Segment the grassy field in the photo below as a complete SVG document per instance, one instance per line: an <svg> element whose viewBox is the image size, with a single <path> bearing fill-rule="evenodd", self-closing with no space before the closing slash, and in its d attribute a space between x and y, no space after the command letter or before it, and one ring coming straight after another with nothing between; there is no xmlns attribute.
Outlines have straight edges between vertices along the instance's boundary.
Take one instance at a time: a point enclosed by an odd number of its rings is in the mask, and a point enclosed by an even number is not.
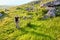
<svg viewBox="0 0 60 40"><path fill-rule="evenodd" d="M44 8L40 8L40 3L35 4L32 6L34 6L34 10L31 10L29 11L25 9L29 7L30 8L31 8L31 4L26 4L21 6L13 7L7 10L10 10L8 11L2 10L5 12L4 16L0 17L0 40L60 40L60 16L58 16L54 18L49 18L45 20L41 19L40 18L48 11ZM14 18L17 14L20 18L19 17L20 22L19 23L20 29L17 29L14 21ZM22 18L22 16L27 17L26 19ZM60 15L60 12L56 12L56 13ZM60 7L57 7L58 10L60 10ZM29 18L29 16L32 16L32 18ZM0 11L2 11L1 9Z"/></svg>

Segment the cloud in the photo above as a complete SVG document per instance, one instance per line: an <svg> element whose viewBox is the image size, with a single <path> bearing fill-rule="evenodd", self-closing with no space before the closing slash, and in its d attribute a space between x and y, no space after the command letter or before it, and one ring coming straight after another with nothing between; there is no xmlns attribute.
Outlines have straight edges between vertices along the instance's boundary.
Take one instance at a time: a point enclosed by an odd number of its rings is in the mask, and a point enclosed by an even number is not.
<svg viewBox="0 0 60 40"><path fill-rule="evenodd" d="M0 5L19 5L29 2L34 0L0 0Z"/></svg>

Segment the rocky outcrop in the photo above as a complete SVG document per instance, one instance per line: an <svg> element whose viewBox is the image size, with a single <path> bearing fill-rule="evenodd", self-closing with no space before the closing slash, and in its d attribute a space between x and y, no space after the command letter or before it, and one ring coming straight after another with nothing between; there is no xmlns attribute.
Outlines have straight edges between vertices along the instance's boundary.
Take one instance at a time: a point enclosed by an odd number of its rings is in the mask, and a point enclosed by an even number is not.
<svg viewBox="0 0 60 40"><path fill-rule="evenodd" d="M41 7L46 7L46 8L48 11L44 16L43 18L54 17L56 16L55 12L56 14L56 8L54 7L60 6L60 0L54 0L56 1L49 2L45 4L42 4Z"/></svg>
<svg viewBox="0 0 60 40"><path fill-rule="evenodd" d="M44 15L51 17L55 17L55 13L56 9L54 7L48 10L50 11L46 12L48 13Z"/></svg>
<svg viewBox="0 0 60 40"><path fill-rule="evenodd" d="M45 6L46 7L53 7L60 6L60 0L57 0L49 2L45 4L40 5L43 7Z"/></svg>
<svg viewBox="0 0 60 40"><path fill-rule="evenodd" d="M4 16L2 15L4 14L0 13L0 17Z"/></svg>
<svg viewBox="0 0 60 40"><path fill-rule="evenodd" d="M41 2L42 1L36 0L38 1L34 1L34 4L37 4Z"/></svg>

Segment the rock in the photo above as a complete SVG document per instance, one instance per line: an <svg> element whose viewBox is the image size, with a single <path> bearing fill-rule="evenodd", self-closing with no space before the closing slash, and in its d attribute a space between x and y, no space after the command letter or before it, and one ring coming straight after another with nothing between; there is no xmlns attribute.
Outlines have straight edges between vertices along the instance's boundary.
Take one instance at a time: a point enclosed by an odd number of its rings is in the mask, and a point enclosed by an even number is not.
<svg viewBox="0 0 60 40"><path fill-rule="evenodd" d="M26 8L27 11L32 11L34 8L34 6L29 7L31 8Z"/></svg>
<svg viewBox="0 0 60 40"><path fill-rule="evenodd" d="M48 7L53 7L60 6L60 1L56 0L57 1L52 1L45 4L42 4L41 7L45 7L43 6Z"/></svg>
<svg viewBox="0 0 60 40"><path fill-rule="evenodd" d="M34 6L32 4L31 9L34 9Z"/></svg>
<svg viewBox="0 0 60 40"><path fill-rule="evenodd" d="M60 10L55 10L58 12Z"/></svg>
<svg viewBox="0 0 60 40"><path fill-rule="evenodd" d="M54 2L52 1L53 2L49 2L45 4L42 5L48 7L53 7L54 6Z"/></svg>
<svg viewBox="0 0 60 40"><path fill-rule="evenodd" d="M52 9L52 7L47 7L44 9L48 10Z"/></svg>
<svg viewBox="0 0 60 40"><path fill-rule="evenodd" d="M30 8L26 8L26 11L30 11Z"/></svg>
<svg viewBox="0 0 60 40"><path fill-rule="evenodd" d="M55 8L51 8L47 13L46 15L50 17L55 17L56 8L55 10Z"/></svg>
<svg viewBox="0 0 60 40"><path fill-rule="evenodd" d="M0 17L4 15L0 13Z"/></svg>
<svg viewBox="0 0 60 40"><path fill-rule="evenodd" d="M55 7L53 7L49 9L47 13L47 14L44 15L42 19L47 19L48 18L55 17L57 15L55 14L56 10Z"/></svg>
<svg viewBox="0 0 60 40"><path fill-rule="evenodd" d="M54 6L60 6L60 1L54 1L53 5L54 3Z"/></svg>
<svg viewBox="0 0 60 40"><path fill-rule="evenodd" d="M49 2L45 4L42 4L41 7L46 7L47 11L48 10L47 14L44 15L43 18L44 19L51 17L55 17L56 15L56 11L60 11L55 9L57 8L54 7L60 6L60 0L55 0L50 2Z"/></svg>
<svg viewBox="0 0 60 40"><path fill-rule="evenodd" d="M60 1L60 0L54 0L56 1Z"/></svg>
<svg viewBox="0 0 60 40"><path fill-rule="evenodd" d="M41 2L41 1L38 0L33 3L36 4L37 4Z"/></svg>
<svg viewBox="0 0 60 40"><path fill-rule="evenodd" d="M42 19L46 19L50 17L46 15L45 14L42 18Z"/></svg>
<svg viewBox="0 0 60 40"><path fill-rule="evenodd" d="M49 7L47 6L52 5L52 2L47 2L49 3L43 4L42 3L41 7Z"/></svg>

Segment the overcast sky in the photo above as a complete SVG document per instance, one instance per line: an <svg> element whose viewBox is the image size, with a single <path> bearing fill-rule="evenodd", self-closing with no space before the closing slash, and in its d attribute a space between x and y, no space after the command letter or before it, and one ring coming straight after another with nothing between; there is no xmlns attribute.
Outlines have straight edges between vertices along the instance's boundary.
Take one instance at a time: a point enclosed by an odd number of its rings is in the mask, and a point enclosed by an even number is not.
<svg viewBox="0 0 60 40"><path fill-rule="evenodd" d="M0 5L19 5L27 3L32 1L34 0L0 0Z"/></svg>

